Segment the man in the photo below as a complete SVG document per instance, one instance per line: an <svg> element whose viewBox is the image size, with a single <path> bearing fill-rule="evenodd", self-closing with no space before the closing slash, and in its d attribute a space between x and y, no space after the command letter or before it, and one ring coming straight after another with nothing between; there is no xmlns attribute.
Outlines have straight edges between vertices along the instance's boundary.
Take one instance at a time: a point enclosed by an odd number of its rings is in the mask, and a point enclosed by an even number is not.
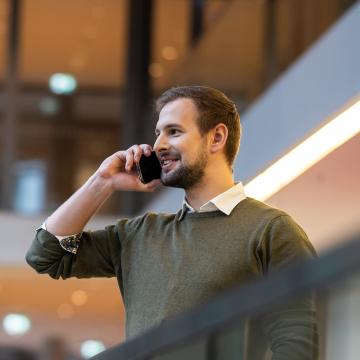
<svg viewBox="0 0 360 360"><path fill-rule="evenodd" d="M208 87L195 86L175 88L166 91L157 101L158 120L155 131L156 139L153 147L161 163L161 178L144 185L139 180L135 165L143 154L148 157L153 149L149 144L135 145L124 151L120 151L107 158L83 186L51 215L38 231L26 258L29 264L41 273L48 273L52 278L117 276L126 309L126 332L128 337L132 337L170 317L203 303L223 290L257 276L266 274L298 260L315 256L314 250L302 229L285 213L245 196L242 185L234 183L232 167L239 147L241 129L239 116L234 104L220 91ZM184 206L175 214L162 214L148 213L132 219L122 219L116 224L99 231L83 232L84 226L114 191L151 191L161 184L167 186L184 188L185 192ZM312 359L317 347L313 340L315 324L311 301L306 299L294 308L275 315L271 314L264 320L263 331L276 359Z"/></svg>

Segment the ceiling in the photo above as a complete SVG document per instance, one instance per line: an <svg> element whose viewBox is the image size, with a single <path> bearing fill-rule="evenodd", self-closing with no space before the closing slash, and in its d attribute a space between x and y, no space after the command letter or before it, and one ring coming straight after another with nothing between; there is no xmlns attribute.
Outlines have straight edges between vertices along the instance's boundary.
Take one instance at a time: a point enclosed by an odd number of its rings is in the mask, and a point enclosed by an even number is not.
<svg viewBox="0 0 360 360"><path fill-rule="evenodd" d="M204 12L204 34L196 48L190 46L190 34L191 2L187 0L154 0L153 16L152 53L149 71L155 92L175 84L192 83L204 83L246 96L251 99L262 89L265 83L266 39L266 16L267 2L263 0L206 0ZM28 86L46 86L50 75L56 72L65 72L75 75L81 88L123 89L126 77L127 47L127 29L128 25L127 0L71 0L60 1L48 0L22 0L19 43L19 74L21 83ZM326 29L340 14L337 0L319 0L315 1L303 0L299 6L296 1L288 0L276 2L275 46L277 74L289 64ZM0 82L5 81L7 54L7 28L8 0L0 0Z"/></svg>
<svg viewBox="0 0 360 360"><path fill-rule="evenodd" d="M28 0L23 0L21 12L20 48L19 72L22 83L29 85L46 85L51 74L55 72L62 72L74 74L78 80L80 87L107 88L123 88L125 79L127 44L127 25L128 17L126 0L74 0L70 1ZM172 68L172 62L183 56L187 49L188 39L188 1L180 0L155 0L154 5L153 62L160 62L164 72L168 73ZM0 82L5 78L6 54L7 0L0 0ZM170 46L174 48L176 53L174 60L165 60L162 51L165 46ZM175 17L176 27L172 22Z"/></svg>

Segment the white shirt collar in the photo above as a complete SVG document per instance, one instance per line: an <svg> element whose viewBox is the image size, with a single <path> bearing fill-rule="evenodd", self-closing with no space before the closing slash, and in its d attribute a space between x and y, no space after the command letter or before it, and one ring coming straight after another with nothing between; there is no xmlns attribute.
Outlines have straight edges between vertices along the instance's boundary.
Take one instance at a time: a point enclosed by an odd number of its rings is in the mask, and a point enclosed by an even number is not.
<svg viewBox="0 0 360 360"><path fill-rule="evenodd" d="M235 207L239 203L246 198L243 185L240 181L234 185L234 186L222 193L213 198L206 203L200 207L199 212L204 212L215 211L219 210L226 214L226 215L230 215L232 211ZM188 202L184 198L183 203L183 207L180 215L178 220L181 220L186 212L186 211L195 212L195 211Z"/></svg>

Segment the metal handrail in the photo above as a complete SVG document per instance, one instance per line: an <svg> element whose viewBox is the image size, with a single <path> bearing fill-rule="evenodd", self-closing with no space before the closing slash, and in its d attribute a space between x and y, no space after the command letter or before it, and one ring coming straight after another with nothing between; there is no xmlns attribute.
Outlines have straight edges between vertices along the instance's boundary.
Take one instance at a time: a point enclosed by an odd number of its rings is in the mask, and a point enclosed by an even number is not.
<svg viewBox="0 0 360 360"><path fill-rule="evenodd" d="M145 332L141 335L126 342L108 349L92 358L94 360L137 360L146 359L187 340L197 338L229 325L236 323L241 319L264 312L275 306L281 306L293 298L306 292L315 290L319 295L324 293L333 285L360 270L360 234L345 240L346 244L336 248L316 259L306 261L290 266L286 269L228 291L208 303L180 315L175 318L165 321L160 325Z"/></svg>

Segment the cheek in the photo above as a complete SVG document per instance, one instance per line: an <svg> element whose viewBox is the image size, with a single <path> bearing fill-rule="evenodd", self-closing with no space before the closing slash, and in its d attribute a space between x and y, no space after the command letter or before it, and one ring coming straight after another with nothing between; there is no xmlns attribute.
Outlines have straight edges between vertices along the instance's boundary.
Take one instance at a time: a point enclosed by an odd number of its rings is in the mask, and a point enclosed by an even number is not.
<svg viewBox="0 0 360 360"><path fill-rule="evenodd" d="M175 152L179 154L180 156L181 161L190 162L195 159L196 159L197 155L200 150L200 140L196 138L189 138L185 139L182 137L180 138L172 139L171 144L171 146Z"/></svg>
<svg viewBox="0 0 360 360"><path fill-rule="evenodd" d="M181 139L175 138L170 141L169 142L170 146L172 147L174 151L182 155L184 153L189 150L189 145L185 143Z"/></svg>

